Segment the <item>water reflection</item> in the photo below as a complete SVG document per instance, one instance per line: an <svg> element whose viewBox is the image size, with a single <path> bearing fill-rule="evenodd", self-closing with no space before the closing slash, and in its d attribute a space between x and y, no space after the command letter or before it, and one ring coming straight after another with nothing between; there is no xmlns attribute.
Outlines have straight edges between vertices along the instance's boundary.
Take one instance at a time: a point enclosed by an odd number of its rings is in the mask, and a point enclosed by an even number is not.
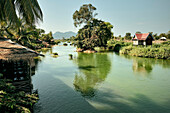
<svg viewBox="0 0 170 113"><path fill-rule="evenodd" d="M13 85L15 86L18 91L25 91L27 93L32 93L33 89L33 85L31 79L31 75L32 77L35 73L36 68L37 70L37 65L39 60L37 59L32 59L34 58L26 60L12 61L4 61L0 60L0 73L2 73L4 79L8 79L12 80Z"/></svg>
<svg viewBox="0 0 170 113"><path fill-rule="evenodd" d="M76 73L74 81L74 86L76 91L81 92L82 96L87 97L91 97L95 96L95 92L98 84L100 84L105 80L107 76L110 71L111 66L111 62L106 53L91 54L87 54L79 53L77 59L74 59L74 62L78 65L79 71L80 72Z"/></svg>
<svg viewBox="0 0 170 113"><path fill-rule="evenodd" d="M146 77L150 77L149 76L152 71L153 67L151 63L150 64L149 60L143 59L133 59L133 64L132 68L134 73L136 74L134 75L139 75L139 73Z"/></svg>
<svg viewBox="0 0 170 113"><path fill-rule="evenodd" d="M120 55L120 56L125 58L128 59L133 60L133 64L132 67L133 71L135 74L136 75L141 75L146 77L150 77L150 75L154 67L154 66L158 65L162 67L163 68L170 68L170 60L159 59L149 58L134 57L127 55ZM118 55L117 53L116 55Z"/></svg>
<svg viewBox="0 0 170 113"><path fill-rule="evenodd" d="M47 54L45 53L50 52L51 55L53 53L53 49L51 48L43 48L39 51L43 54Z"/></svg>

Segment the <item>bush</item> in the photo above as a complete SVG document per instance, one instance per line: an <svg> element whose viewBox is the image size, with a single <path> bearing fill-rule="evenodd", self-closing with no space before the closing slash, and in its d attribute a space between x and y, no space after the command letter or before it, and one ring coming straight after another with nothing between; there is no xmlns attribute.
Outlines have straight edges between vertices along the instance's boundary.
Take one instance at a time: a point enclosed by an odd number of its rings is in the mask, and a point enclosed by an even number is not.
<svg viewBox="0 0 170 113"><path fill-rule="evenodd" d="M62 41L59 40L55 40L55 44L57 45Z"/></svg>
<svg viewBox="0 0 170 113"><path fill-rule="evenodd" d="M66 46L69 44L65 43L62 45Z"/></svg>
<svg viewBox="0 0 170 113"><path fill-rule="evenodd" d="M118 52L119 52L119 51L122 47L132 45L132 43L131 42L117 41L112 39L107 42L107 47L111 50Z"/></svg>
<svg viewBox="0 0 170 113"><path fill-rule="evenodd" d="M119 52L122 54L126 54L139 57L153 58L164 59L170 59L170 47L166 47L160 46L159 48L157 47L150 47L152 46L144 47L139 47L127 46L129 47L125 47Z"/></svg>
<svg viewBox="0 0 170 113"><path fill-rule="evenodd" d="M58 58L58 53L52 53L52 57L56 58L57 56Z"/></svg>
<svg viewBox="0 0 170 113"><path fill-rule="evenodd" d="M15 87L16 86L13 86L10 80L0 79L0 90L1 88L0 93L0 112L3 113L11 112L12 113L16 112L19 113L31 113L31 111L33 107L33 106L38 100L38 94L26 94L26 93L22 91L18 92Z"/></svg>

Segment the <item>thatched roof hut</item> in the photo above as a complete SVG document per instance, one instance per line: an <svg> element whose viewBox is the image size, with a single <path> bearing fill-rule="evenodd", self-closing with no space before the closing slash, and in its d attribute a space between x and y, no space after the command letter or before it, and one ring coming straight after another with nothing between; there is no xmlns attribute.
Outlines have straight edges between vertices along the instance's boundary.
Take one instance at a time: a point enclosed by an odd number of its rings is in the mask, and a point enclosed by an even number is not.
<svg viewBox="0 0 170 113"><path fill-rule="evenodd" d="M31 58L35 57L39 55L38 53L32 50L18 44L11 41L11 40L4 38L0 37L0 60L7 61L11 60L14 61L23 60L27 60Z"/></svg>

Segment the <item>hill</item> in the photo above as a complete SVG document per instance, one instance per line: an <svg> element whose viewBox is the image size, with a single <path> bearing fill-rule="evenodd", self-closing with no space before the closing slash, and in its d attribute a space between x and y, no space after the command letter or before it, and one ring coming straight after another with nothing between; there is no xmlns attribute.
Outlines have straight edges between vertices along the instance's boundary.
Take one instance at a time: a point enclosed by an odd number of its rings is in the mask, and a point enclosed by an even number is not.
<svg viewBox="0 0 170 113"><path fill-rule="evenodd" d="M56 32L53 34L54 39L62 39L63 37L66 38L70 38L72 36L76 36L78 34L76 33L71 31L67 32L62 33L64 32L58 32L60 31Z"/></svg>

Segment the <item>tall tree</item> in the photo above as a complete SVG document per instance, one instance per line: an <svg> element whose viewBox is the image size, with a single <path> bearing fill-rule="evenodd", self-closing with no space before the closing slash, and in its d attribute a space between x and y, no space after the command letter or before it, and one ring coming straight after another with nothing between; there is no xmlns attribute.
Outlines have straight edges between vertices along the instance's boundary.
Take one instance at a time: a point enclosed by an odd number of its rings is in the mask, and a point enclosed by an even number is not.
<svg viewBox="0 0 170 113"><path fill-rule="evenodd" d="M73 18L75 27L77 27L79 24L79 26L83 23L87 24L87 23L92 21L92 19L98 14L93 12L97 9L93 6L91 5L93 4L84 4L84 5L80 7L79 11L76 10L73 15Z"/></svg>
<svg viewBox="0 0 170 113"><path fill-rule="evenodd" d="M23 19L28 25L33 25L39 21L42 21L43 19L43 15L40 7L37 0L0 0L0 22L3 21L7 21L12 24L15 25L19 26L20 24L19 18ZM18 16L17 14L18 12Z"/></svg>
<svg viewBox="0 0 170 113"><path fill-rule="evenodd" d="M148 32L152 35L153 35L153 32Z"/></svg>
<svg viewBox="0 0 170 113"><path fill-rule="evenodd" d="M113 32L112 34L111 29L114 27L109 22L105 22L101 20L95 19L94 17L98 14L93 12L97 9L95 7L90 4L86 4L82 6L81 6L79 11L75 11L75 13L73 15L74 24L77 28L77 25L85 24L81 30L80 28L76 37L77 43L77 47L86 50L92 50L96 47L106 47L107 41L113 37Z"/></svg>
<svg viewBox="0 0 170 113"><path fill-rule="evenodd" d="M111 30L113 27L110 23L102 21L97 19L93 19L92 22L86 25L81 29L78 32L77 37L76 35L77 40L81 41L84 43L82 44L83 43L78 44L78 47L82 48L86 50L87 49L94 49L94 47L105 47L107 43L108 40L111 39L112 35L113 35L111 31Z"/></svg>
<svg viewBox="0 0 170 113"><path fill-rule="evenodd" d="M125 39L130 40L131 38L131 33L126 33L125 38Z"/></svg>
<svg viewBox="0 0 170 113"><path fill-rule="evenodd" d="M135 33L139 34L142 32L138 31Z"/></svg>
<svg viewBox="0 0 170 113"><path fill-rule="evenodd" d="M156 32L155 34L153 34L154 39L158 40L159 38L159 37Z"/></svg>
<svg viewBox="0 0 170 113"><path fill-rule="evenodd" d="M162 33L158 36L161 38L162 37L166 37L166 34L164 33Z"/></svg>
<svg viewBox="0 0 170 113"><path fill-rule="evenodd" d="M170 31L168 31L167 35L167 39L170 39Z"/></svg>

